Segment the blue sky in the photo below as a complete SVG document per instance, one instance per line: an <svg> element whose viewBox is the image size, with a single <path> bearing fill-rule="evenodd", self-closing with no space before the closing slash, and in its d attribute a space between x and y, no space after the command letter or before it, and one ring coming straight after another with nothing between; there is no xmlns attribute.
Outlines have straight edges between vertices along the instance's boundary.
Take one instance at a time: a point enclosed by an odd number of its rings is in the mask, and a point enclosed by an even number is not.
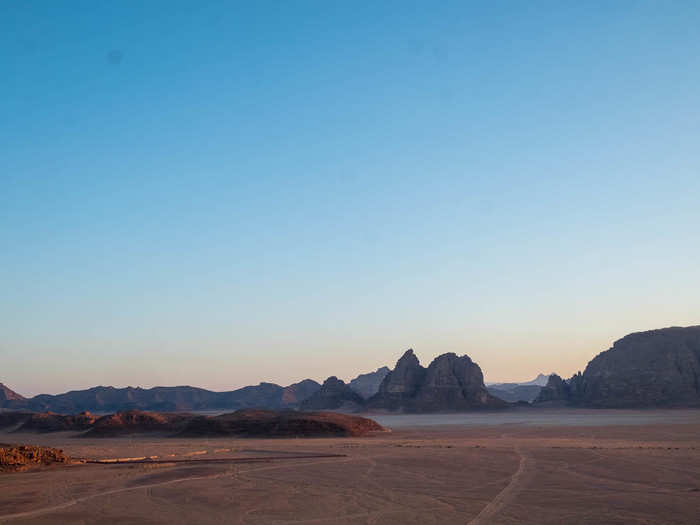
<svg viewBox="0 0 700 525"><path fill-rule="evenodd" d="M570 375L627 332L700 322L700 242L700 5L695 2L338 2L28 2L0 3L0 352L3 363L0 380L23 393L54 392L100 384L153 386L183 383L224 390L264 380L285 383L335 374L344 379L394 361L410 346L425 363L444 351L470 354L490 380L528 379L541 371Z"/></svg>

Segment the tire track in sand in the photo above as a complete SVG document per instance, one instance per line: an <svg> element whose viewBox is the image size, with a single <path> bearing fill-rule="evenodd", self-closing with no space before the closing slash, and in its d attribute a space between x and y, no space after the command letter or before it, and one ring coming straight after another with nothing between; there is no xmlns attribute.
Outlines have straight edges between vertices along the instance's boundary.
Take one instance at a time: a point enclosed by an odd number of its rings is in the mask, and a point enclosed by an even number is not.
<svg viewBox="0 0 700 525"><path fill-rule="evenodd" d="M524 476L534 465L535 461L533 457L523 453L517 444L514 449L519 456L519 466L515 473L511 476L510 481L507 486L492 499L481 511L477 516L468 522L468 525L484 525L492 522L492 518L513 501L526 481Z"/></svg>
<svg viewBox="0 0 700 525"><path fill-rule="evenodd" d="M165 481L119 488L96 493L70 500L63 503L34 510L4 515L0 515L0 524L4 523L11 520L38 516L65 509L86 501L105 496L127 492L164 486L190 481L210 479L215 479L227 477L238 477L242 473L233 469L226 470L226 472L201 476L189 476ZM330 460L327 458L320 458L320 461L308 461L300 463L277 463L271 466L260 467L243 471L243 473L252 472L313 464Z"/></svg>

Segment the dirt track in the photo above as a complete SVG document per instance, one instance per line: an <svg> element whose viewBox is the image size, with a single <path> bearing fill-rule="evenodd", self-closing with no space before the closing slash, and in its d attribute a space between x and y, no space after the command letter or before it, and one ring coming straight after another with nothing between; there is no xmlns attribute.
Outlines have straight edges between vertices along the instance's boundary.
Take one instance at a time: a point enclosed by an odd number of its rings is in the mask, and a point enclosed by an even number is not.
<svg viewBox="0 0 700 525"><path fill-rule="evenodd" d="M50 446L61 446L75 457L103 458L159 456L158 462L80 465L0 476L0 523L237 523L242 525L269 524L368 524L605 523L697 523L696 511L700 506L700 419L697 423L675 424L586 426L462 425L407 427L370 438L274 440L150 440L146 438L96 440L74 439L64 435L0 436L6 442L22 437Z"/></svg>

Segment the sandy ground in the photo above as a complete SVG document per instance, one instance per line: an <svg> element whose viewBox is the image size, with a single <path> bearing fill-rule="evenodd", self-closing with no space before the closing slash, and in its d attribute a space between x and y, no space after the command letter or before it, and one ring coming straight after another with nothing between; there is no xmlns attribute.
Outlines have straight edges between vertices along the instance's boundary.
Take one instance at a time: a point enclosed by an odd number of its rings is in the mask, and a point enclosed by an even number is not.
<svg viewBox="0 0 700 525"><path fill-rule="evenodd" d="M392 426L394 431L364 438L271 440L132 438L110 439L75 438L70 434L0 434L0 442L18 442L61 447L73 456L96 459L158 456L153 464L83 464L15 474L0 474L0 523L107 523L364 524L617 523L621 524L696 523L700 522L700 411L610 412L557 411L538 414L517 413L509 420L480 420L484 415L423 417L380 416L382 423ZM341 454L341 457L297 459L291 456ZM206 462L211 459L243 459L253 462Z"/></svg>

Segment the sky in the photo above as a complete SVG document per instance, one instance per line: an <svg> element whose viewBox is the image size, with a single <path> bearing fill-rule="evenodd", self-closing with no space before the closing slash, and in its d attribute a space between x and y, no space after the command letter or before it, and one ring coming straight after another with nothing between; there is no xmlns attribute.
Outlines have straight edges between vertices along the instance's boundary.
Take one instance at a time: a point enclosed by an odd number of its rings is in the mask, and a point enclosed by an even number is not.
<svg viewBox="0 0 700 525"><path fill-rule="evenodd" d="M394 362L411 347L424 365L443 352L466 353L481 366L487 381L527 380L542 372L569 376L627 332L700 323L700 3L692 1L274 2L189 1L54 2L0 1L0 381L26 396L103 385L125 386L192 385L223 391L264 381L288 384L307 377L320 381L333 374L345 380Z"/></svg>

